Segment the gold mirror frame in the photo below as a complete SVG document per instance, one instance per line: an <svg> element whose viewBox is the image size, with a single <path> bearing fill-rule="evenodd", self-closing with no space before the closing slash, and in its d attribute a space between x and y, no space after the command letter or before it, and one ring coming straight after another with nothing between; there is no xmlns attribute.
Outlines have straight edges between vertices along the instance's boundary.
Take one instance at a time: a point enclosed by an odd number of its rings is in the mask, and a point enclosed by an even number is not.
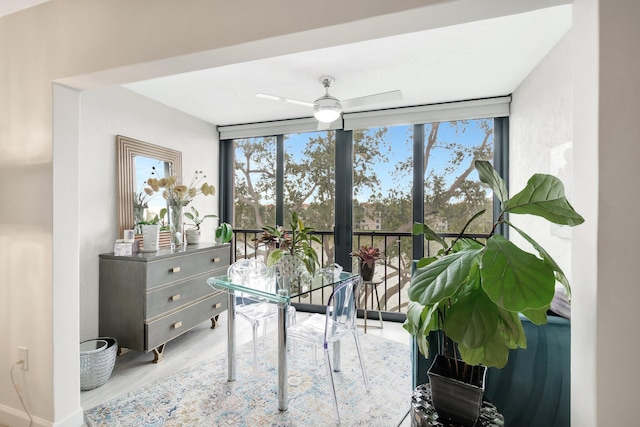
<svg viewBox="0 0 640 427"><path fill-rule="evenodd" d="M134 208L133 204L136 186L135 156L142 156L160 160L171 164L172 174L178 177L182 177L182 153L178 151L137 140L123 136L117 134L117 191L119 239L123 237L124 230L129 230L134 228ZM168 246L170 243L170 232L161 232L160 242L160 246Z"/></svg>

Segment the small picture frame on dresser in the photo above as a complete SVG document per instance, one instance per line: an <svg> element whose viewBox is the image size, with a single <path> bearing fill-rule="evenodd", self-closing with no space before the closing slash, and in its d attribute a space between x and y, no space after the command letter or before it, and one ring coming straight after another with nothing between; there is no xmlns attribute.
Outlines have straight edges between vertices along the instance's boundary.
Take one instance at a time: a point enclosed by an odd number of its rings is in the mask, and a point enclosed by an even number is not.
<svg viewBox="0 0 640 427"><path fill-rule="evenodd" d="M124 230L123 237L124 241L126 242L130 242L135 240L135 231L133 230Z"/></svg>

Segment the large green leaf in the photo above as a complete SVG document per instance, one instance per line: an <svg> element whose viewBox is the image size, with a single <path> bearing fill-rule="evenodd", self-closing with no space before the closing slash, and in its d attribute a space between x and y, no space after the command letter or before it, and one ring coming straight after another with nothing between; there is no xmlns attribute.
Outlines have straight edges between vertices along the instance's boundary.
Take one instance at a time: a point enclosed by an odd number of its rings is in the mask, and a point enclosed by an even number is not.
<svg viewBox="0 0 640 427"><path fill-rule="evenodd" d="M528 318L531 322L537 325L542 325L547 323L547 312L550 307L551 306L547 306L539 309L527 309L522 311L522 314Z"/></svg>
<svg viewBox="0 0 640 427"><path fill-rule="evenodd" d="M480 254L481 249L466 249L459 252L453 253L443 257L432 263L422 268L416 268L411 280L411 286L409 290L409 296L410 300L419 302L424 305L433 305L444 299L452 296L462 284L466 281L475 258Z"/></svg>
<svg viewBox="0 0 640 427"><path fill-rule="evenodd" d="M489 162L480 160L475 160L475 167L478 172L480 181L488 184L498 199L502 202L508 199L508 192L504 180L492 166Z"/></svg>
<svg viewBox="0 0 640 427"><path fill-rule="evenodd" d="M302 260L308 272L312 275L314 274L316 269L316 265L319 265L318 257L317 253L313 248L306 240L300 243L302 248L302 253L297 253L298 258Z"/></svg>
<svg viewBox="0 0 640 427"><path fill-rule="evenodd" d="M438 305L426 307L413 301L410 301L408 306L407 315L403 328L415 337L417 342L419 351L428 358L429 353L429 343L427 338L429 333L430 332L438 329L438 320L437 315Z"/></svg>
<svg viewBox="0 0 640 427"><path fill-rule="evenodd" d="M426 224L415 222L413 228L413 235L417 235L424 234L425 238L431 241L435 241L441 244L445 250L449 248L445 240L440 237L436 232L429 228Z"/></svg>
<svg viewBox="0 0 640 427"><path fill-rule="evenodd" d="M507 363L509 352L509 348L498 332L484 345L474 349L468 348L461 344L458 345L461 357L468 365L483 365L489 367L503 368Z"/></svg>
<svg viewBox="0 0 640 427"><path fill-rule="evenodd" d="M553 176L545 174L534 174L529 180L526 186L522 191L503 203L503 211L516 214L528 214L540 216L554 223L572 226L578 225L584 222L583 217L578 214L569 203L564 194L564 186L560 180Z"/></svg>
<svg viewBox="0 0 640 427"><path fill-rule="evenodd" d="M449 308L444 324L445 333L456 342L468 348L476 348L482 346L495 335L498 324L498 309L495 303L482 290L478 268L472 269L471 279L458 295L456 302Z"/></svg>
<svg viewBox="0 0 640 427"><path fill-rule="evenodd" d="M486 249L482 259L482 286L489 297L498 305L510 311L521 311L528 308L542 308L551 303L555 289L555 279L552 268L542 260L527 252L523 251L514 244L500 235L494 235L488 239Z"/></svg>
<svg viewBox="0 0 640 427"><path fill-rule="evenodd" d="M558 281L563 285L566 291L569 301L571 297L571 288L567 278L560 267L555 261L548 253L548 252L526 233L508 221L505 221L509 226L513 228L526 240L537 250L539 254L546 263L554 270L556 279Z"/></svg>
<svg viewBox="0 0 640 427"><path fill-rule="evenodd" d="M402 327L410 333L410 334L415 336L419 329L422 323L422 312L425 306L413 301L409 301L407 310L406 319Z"/></svg>
<svg viewBox="0 0 640 427"><path fill-rule="evenodd" d="M521 348L526 348L527 344L526 337L520 316L515 312L511 312L499 307L498 309L499 315L499 325L498 329L506 344L510 349Z"/></svg>

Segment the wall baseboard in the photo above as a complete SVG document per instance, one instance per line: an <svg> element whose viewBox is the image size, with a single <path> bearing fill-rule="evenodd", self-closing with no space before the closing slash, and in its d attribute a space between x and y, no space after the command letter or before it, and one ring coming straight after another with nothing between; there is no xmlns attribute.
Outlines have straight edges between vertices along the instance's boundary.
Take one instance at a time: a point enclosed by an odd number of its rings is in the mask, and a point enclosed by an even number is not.
<svg viewBox="0 0 640 427"><path fill-rule="evenodd" d="M25 412L17 410L14 408L4 405L0 405L0 427L23 426L29 425L29 417ZM40 425L46 425L44 424L37 424L35 417L33 426Z"/></svg>
<svg viewBox="0 0 640 427"><path fill-rule="evenodd" d="M0 427L6 427L29 426L29 418L26 413L5 405L0 405ZM81 407L66 419L62 421L54 423L53 422L32 416L33 420L32 427L81 427L86 425L84 421L84 413Z"/></svg>

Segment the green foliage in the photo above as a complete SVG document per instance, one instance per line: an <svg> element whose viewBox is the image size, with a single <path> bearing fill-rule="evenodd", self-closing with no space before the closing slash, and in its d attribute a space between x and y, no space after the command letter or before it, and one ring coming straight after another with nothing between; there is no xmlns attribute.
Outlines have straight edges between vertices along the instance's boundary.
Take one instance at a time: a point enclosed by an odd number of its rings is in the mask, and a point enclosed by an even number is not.
<svg viewBox="0 0 640 427"><path fill-rule="evenodd" d="M267 261L267 266L270 267L276 264L282 257L284 253L288 253L302 261L310 274L314 274L319 261L318 255L311 242L321 243L320 239L312 234L314 230L310 227L306 227L295 210L291 215L290 231L285 231L282 226L275 227L267 226L262 227L264 231L258 238L254 239L256 245L263 244L275 248L269 254Z"/></svg>
<svg viewBox="0 0 640 427"><path fill-rule="evenodd" d="M200 225L208 218L217 218L217 215L211 214L205 215L201 218L199 215L199 213L194 206L191 206L191 212L184 213L184 216L192 222L186 224L192 225L196 229L200 230Z"/></svg>
<svg viewBox="0 0 640 427"><path fill-rule="evenodd" d="M223 243L227 243L231 241L233 237L233 228L229 223L223 222L216 228L215 233L215 238Z"/></svg>
<svg viewBox="0 0 640 427"><path fill-rule="evenodd" d="M523 190L509 199L504 181L487 161L475 161L481 180L489 185L502 203L502 209L496 224L503 223L513 227L538 253L539 257L521 249L501 235L491 234L485 244L461 236L469 224L479 217L479 212L466 222L460 235L450 245L426 224L414 224L413 234L424 234L426 239L440 244L443 248L438 257L426 258L418 262L409 290L410 306L404 328L417 338L420 351L427 356L429 350L426 338L430 331L440 330L457 345L461 357L467 364L503 367L507 362L509 349L526 348L526 339L519 315L524 315L536 324L546 324L546 313L554 294L556 279L570 291L569 283L558 265L541 246L525 233L503 218L505 213L537 215L557 224L575 226L585 221L573 208L565 198L563 185L559 179L550 175L537 174L532 176Z"/></svg>
<svg viewBox="0 0 640 427"><path fill-rule="evenodd" d="M363 245L356 251L350 253L350 256L357 257L360 261L364 263L371 268L376 260L384 257L379 248L373 246Z"/></svg>
<svg viewBox="0 0 640 427"><path fill-rule="evenodd" d="M141 225L160 225L160 230L163 231L167 231L168 229L165 223L164 218L166 216L167 210L166 208L162 208L160 211L159 215L155 215L154 218L148 221L139 221L138 224Z"/></svg>

